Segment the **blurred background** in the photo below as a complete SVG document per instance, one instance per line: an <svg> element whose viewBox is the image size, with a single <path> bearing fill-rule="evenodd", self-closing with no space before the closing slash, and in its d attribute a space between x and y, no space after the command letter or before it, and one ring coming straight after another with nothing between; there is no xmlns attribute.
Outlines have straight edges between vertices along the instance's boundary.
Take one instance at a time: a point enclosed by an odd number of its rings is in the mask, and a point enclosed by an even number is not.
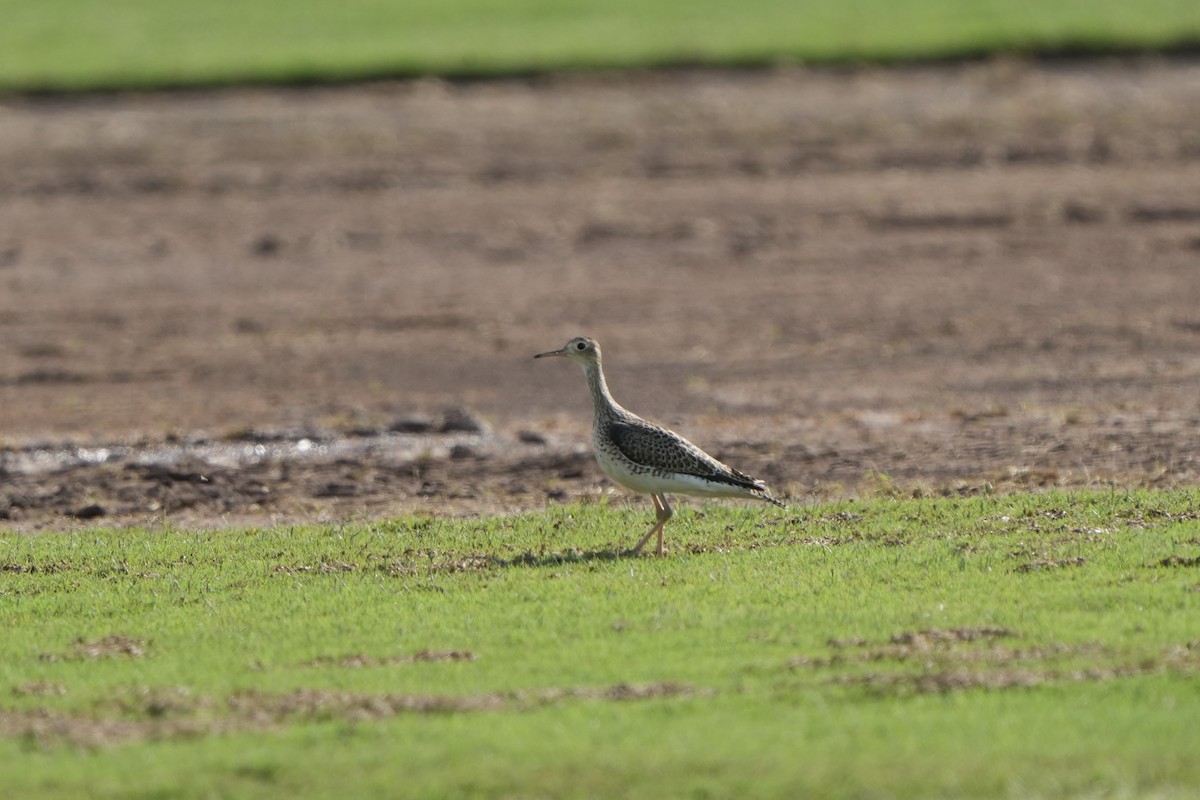
<svg viewBox="0 0 1200 800"><path fill-rule="evenodd" d="M599 338L616 399L800 498L867 491L974 492L1005 486L1195 483L1200 363L1200 7L1193 3L838 2L721 4L688 2L212 3L188 8L128 0L97 10L77 0L0 3L0 379L0 516L32 528L75 517L128 521L339 517L417 509L470 512L526 508L598 491L606 485L589 458L589 397L576 367L530 359L580 333Z"/></svg>

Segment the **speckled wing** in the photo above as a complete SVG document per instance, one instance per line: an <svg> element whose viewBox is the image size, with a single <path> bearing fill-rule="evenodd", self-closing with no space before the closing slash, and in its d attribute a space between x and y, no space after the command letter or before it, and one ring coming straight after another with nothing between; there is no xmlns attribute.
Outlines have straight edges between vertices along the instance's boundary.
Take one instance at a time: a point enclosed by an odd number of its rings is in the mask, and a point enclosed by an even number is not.
<svg viewBox="0 0 1200 800"><path fill-rule="evenodd" d="M611 440L622 454L632 462L650 468L697 476L750 490L760 490L764 488L762 483L720 462L674 432L643 421L639 424L612 420L608 425L608 433Z"/></svg>

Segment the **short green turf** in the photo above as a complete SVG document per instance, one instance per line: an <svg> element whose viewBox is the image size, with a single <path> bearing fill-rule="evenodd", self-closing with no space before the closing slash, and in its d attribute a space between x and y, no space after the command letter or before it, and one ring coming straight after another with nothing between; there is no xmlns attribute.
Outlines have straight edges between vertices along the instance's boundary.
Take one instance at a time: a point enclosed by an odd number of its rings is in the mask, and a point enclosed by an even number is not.
<svg viewBox="0 0 1200 800"><path fill-rule="evenodd" d="M173 3L156 0L111 0L102 4L80 0L0 0L0 90L57 90L207 85L243 82L285 82L435 74L478 76L564 69L650 67L674 64L756 65L791 60L822 62L935 58L1009 51L1073 51L1150 50L1200 44L1200 5L1192 0L1042 0L808 0L745 0L736 4L714 0L438 0L317 2L313 0L210 0L204 3Z"/></svg>
<svg viewBox="0 0 1200 800"><path fill-rule="evenodd" d="M0 535L0 773L14 796L65 797L422 797L455 796L1190 797L1200 783L1195 722L1200 693L1200 490L924 499L878 498L789 509L711 504L683 508L668 528L668 558L621 555L650 519L645 508L619 503L557 507L536 514L468 520L414 518L364 525L213 531L113 530Z"/></svg>

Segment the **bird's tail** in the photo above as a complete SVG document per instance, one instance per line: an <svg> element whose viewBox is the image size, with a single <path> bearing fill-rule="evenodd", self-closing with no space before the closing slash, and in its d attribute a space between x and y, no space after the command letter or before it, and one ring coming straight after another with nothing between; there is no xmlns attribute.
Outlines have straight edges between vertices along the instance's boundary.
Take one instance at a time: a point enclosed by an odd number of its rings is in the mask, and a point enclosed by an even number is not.
<svg viewBox="0 0 1200 800"><path fill-rule="evenodd" d="M755 497L778 507L786 509L787 507L785 503L773 497L765 484L759 481L753 491Z"/></svg>

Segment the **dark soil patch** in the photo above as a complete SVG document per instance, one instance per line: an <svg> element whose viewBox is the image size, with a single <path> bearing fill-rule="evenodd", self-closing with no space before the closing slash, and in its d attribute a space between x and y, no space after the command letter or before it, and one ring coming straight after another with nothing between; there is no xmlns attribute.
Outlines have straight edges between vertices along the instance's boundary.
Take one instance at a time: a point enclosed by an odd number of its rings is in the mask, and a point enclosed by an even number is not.
<svg viewBox="0 0 1200 800"><path fill-rule="evenodd" d="M40 657L46 661L118 658L140 658L145 655L147 643L132 637L121 634L111 634L96 640L88 641L77 639L66 652L61 654L45 653Z"/></svg>
<svg viewBox="0 0 1200 800"><path fill-rule="evenodd" d="M66 694L66 689L64 685L40 681L17 685L13 689L14 695L29 696L60 696Z"/></svg>
<svg viewBox="0 0 1200 800"><path fill-rule="evenodd" d="M1003 638L1013 637L1015 634L1007 628L990 626L964 627L945 629L925 629L917 631L907 631L892 636L891 643L897 645L911 646L915 648L925 648L942 644L993 640Z"/></svg>
<svg viewBox="0 0 1200 800"><path fill-rule="evenodd" d="M1025 662L1034 662L1095 651L1095 646L1054 644L1021 647L1003 646L995 643L999 640L1015 637L1015 633L1004 627L983 626L907 631L894 635L885 643L874 643L858 637L830 640L829 644L836 651L830 657L797 656L788 663L790 667L826 667L850 664L880 662L916 662L931 668L935 665L958 668L974 665L1004 666Z"/></svg>
<svg viewBox="0 0 1200 800"><path fill-rule="evenodd" d="M271 730L287 724L330 720L361 721L381 719L402 714L439 714L484 712L538 707L573 701L599 701L620 702L707 695L710 691L675 683L652 683L590 688L559 688L462 696L361 694L318 689L303 689L285 693L241 692L228 697L221 703L180 690L150 690L119 704L121 717L85 717L45 710L27 711L0 711L0 736L25 736L44 746L63 744L89 748L104 747L132 740L201 736L248 730Z"/></svg>
<svg viewBox="0 0 1200 800"><path fill-rule="evenodd" d="M1133 664L1119 664L1078 669L1069 669L1016 667L969 669L963 667L939 668L916 673L878 672L837 678L834 682L862 686L873 692L882 694L943 693L973 689L999 690L1017 688L1028 688L1050 683L1075 682L1096 682L1172 671L1193 676L1200 668L1200 664L1195 657L1180 658L1169 652L1162 659L1151 659Z"/></svg>
<svg viewBox="0 0 1200 800"><path fill-rule="evenodd" d="M321 657L305 663L301 666L317 668L330 667L355 668L385 666L421 663L475 661L476 656L473 652L460 650L440 651L423 650L411 654L388 657L378 657L366 655L358 655L338 657Z"/></svg>
<svg viewBox="0 0 1200 800"><path fill-rule="evenodd" d="M1082 556L1071 557L1055 559L1042 559L1025 562L1016 567L1014 571L1019 572L1031 572L1064 568L1082 566L1086 563L1086 559Z"/></svg>
<svg viewBox="0 0 1200 800"><path fill-rule="evenodd" d="M1195 567L1200 566L1200 556L1182 556L1175 553L1160 560L1157 565L1161 567Z"/></svg>
<svg viewBox="0 0 1200 800"><path fill-rule="evenodd" d="M825 657L797 656L786 664L791 669L822 669L862 664L878 664L891 667L858 674L837 674L830 679L835 683L862 686L877 694L943 693L971 689L1005 689L1035 687L1046 683L1097 681L1165 672L1193 674L1200 670L1200 644L1192 642L1168 648L1154 656L1130 663L1096 644L1053 643L1021 647L999 646L994 641L1016 636L1006 628L983 627L977 628L935 629L894 635L887 644L875 644L857 637L830 641L836 653ZM1070 662L1086 656L1090 667L1072 667Z"/></svg>
<svg viewBox="0 0 1200 800"><path fill-rule="evenodd" d="M324 690L299 690L283 694L270 694L254 692L240 693L229 698L229 708L237 717L278 721L297 719L377 719L404 713L432 714L473 712L542 706L573 700L593 700L624 701L697 695L705 692L673 682L641 685L623 684L600 688L556 688L488 694L453 696L429 695L372 695Z"/></svg>

